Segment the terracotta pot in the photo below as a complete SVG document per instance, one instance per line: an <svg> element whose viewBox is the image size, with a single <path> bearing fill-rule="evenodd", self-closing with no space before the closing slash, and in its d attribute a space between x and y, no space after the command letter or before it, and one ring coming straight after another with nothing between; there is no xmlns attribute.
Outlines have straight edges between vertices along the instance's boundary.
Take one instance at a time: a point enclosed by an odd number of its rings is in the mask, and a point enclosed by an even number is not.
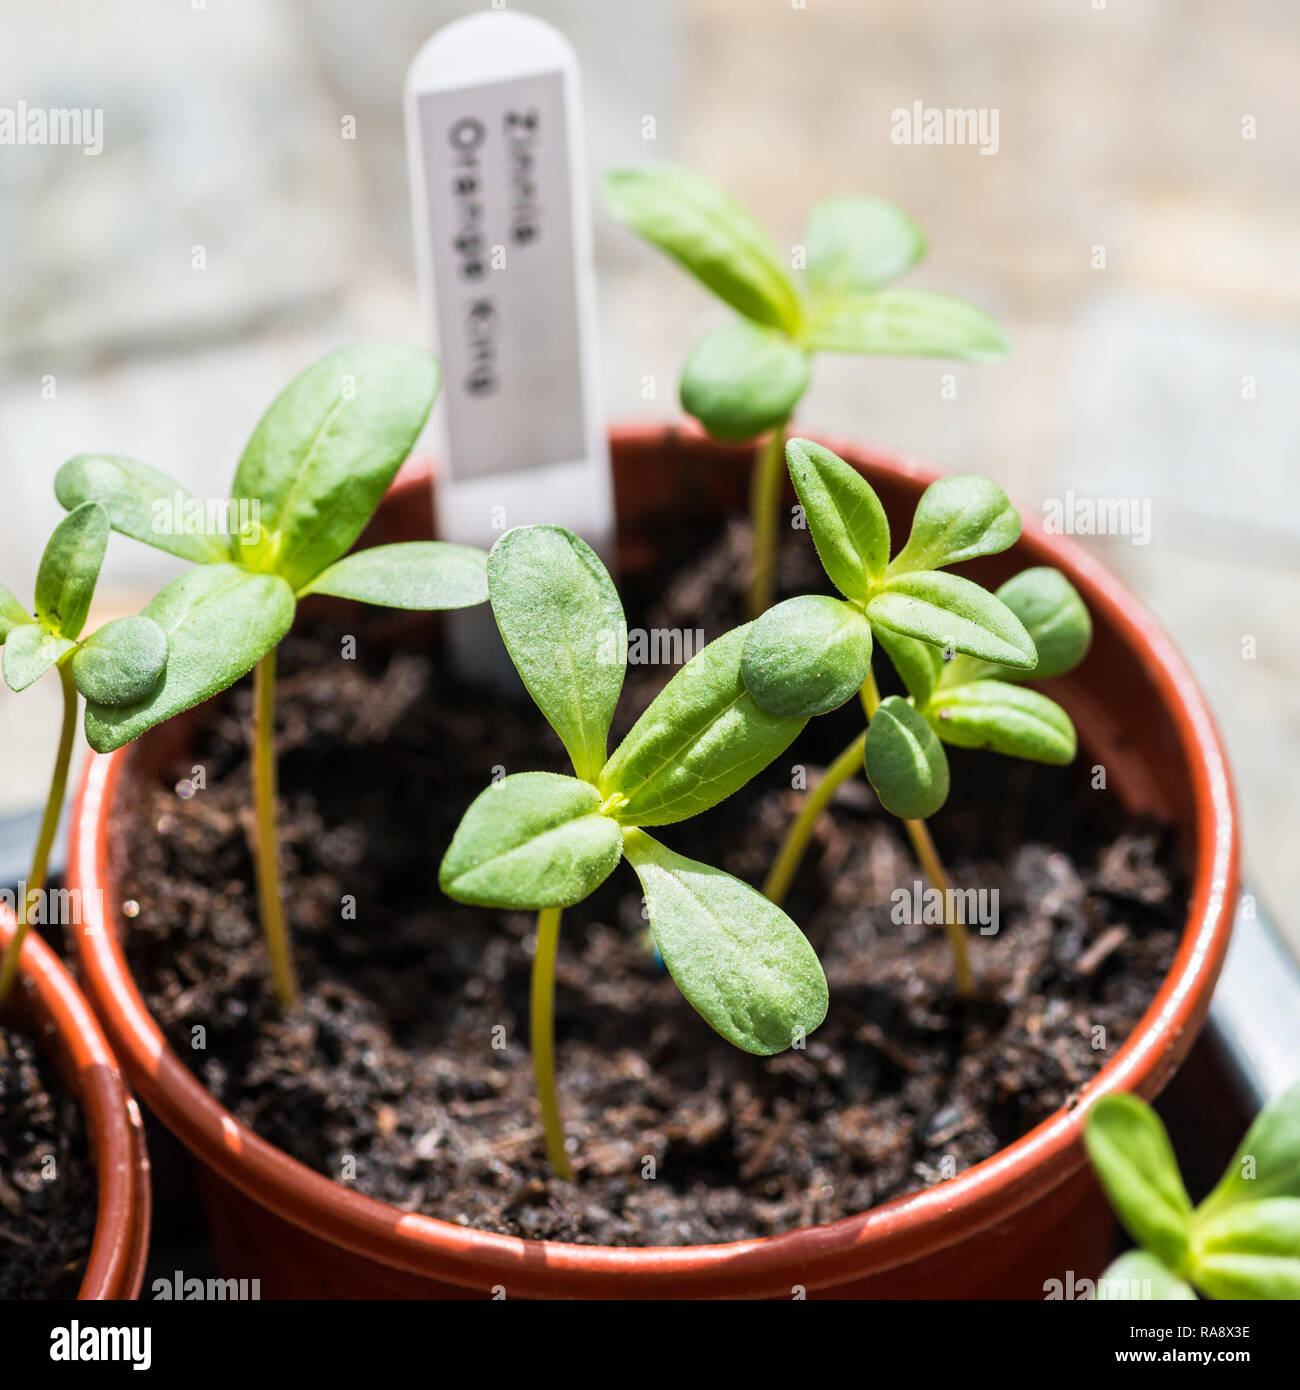
<svg viewBox="0 0 1300 1390"><path fill-rule="evenodd" d="M480 1297L500 1285L509 1297L788 1297L800 1286L811 1295L859 1297L1042 1297L1045 1278L1098 1273L1113 1229L1088 1170L1080 1139L1084 1107L1063 1108L1020 1140L949 1182L827 1226L720 1246L616 1249L530 1241L477 1231L397 1210L330 1181L259 1138L215 1102L170 1049L150 1016L124 960L108 825L132 804L118 797L136 768L148 776L166 751L152 734L132 748L91 762L75 813L70 881L84 890L101 887L112 912L102 931L81 938L79 948L89 992L141 1096L195 1156L220 1215L213 1228L228 1274L262 1277L264 1295ZM1097 636L1087 661L1053 690L1075 716L1089 760L1106 764L1109 782L1133 806L1175 823L1192 873L1186 929L1169 976L1134 1032L1088 1088L1090 1095L1123 1087L1153 1098L1185 1057L1202 1024L1228 941L1237 881L1237 822L1228 771L1214 724L1184 662L1155 623L1102 565L1072 544L1028 524L1014 551L978 567L986 580L1034 563L1053 563L1069 575L1092 611ZM684 522L742 508L752 452L709 443L692 430L617 428L611 437L620 523L619 560L626 574L691 544ZM874 483L899 531L934 472L907 460L830 441ZM430 535L429 464L412 461L377 515L369 543Z"/></svg>
<svg viewBox="0 0 1300 1390"><path fill-rule="evenodd" d="M129 1300L139 1297L150 1234L151 1194L149 1166L139 1108L125 1086L99 1022L69 973L33 928L23 943L14 995L20 1025L38 1040L47 1057L54 1062L84 1110L89 1145L97 1173L97 1216L92 1246L78 1296L82 1300ZM12 911L0 904L0 953L8 946L16 926Z"/></svg>

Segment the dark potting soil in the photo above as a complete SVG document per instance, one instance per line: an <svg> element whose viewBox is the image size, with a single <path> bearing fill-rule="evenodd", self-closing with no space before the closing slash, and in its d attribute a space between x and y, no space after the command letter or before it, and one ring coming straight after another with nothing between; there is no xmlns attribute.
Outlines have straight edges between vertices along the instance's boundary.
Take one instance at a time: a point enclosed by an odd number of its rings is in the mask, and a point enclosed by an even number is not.
<svg viewBox="0 0 1300 1390"><path fill-rule="evenodd" d="M0 1299L75 1299L93 1240L97 1203L96 1180L80 1107L55 1074L55 1069L27 1034L12 1026L0 1025Z"/></svg>
<svg viewBox="0 0 1300 1390"><path fill-rule="evenodd" d="M830 1014L804 1047L765 1060L738 1052L707 1029L660 967L643 921L639 884L626 864L586 903L564 914L557 986L558 1071L577 1181L553 1181L545 1164L527 1044L531 915L461 907L439 894L437 865L467 804L499 772L564 766L559 744L534 708L455 679L439 656L379 650L356 615L357 658L343 659L340 632L317 626L282 647L279 736L286 896L304 994L292 1014L280 1018L267 987L248 843L247 688L232 691L203 730L194 753L160 782L128 787L117 822L133 969L173 1046L216 1097L252 1128L317 1170L398 1207L493 1231L584 1243L654 1245L724 1242L833 1220L928 1185L991 1155L1068 1101L1130 1033L1170 966L1186 908L1182 872L1170 832L1125 815L1112 793L1093 790L1081 767L1052 769L954 750L952 798L932 827L958 886L997 895L997 934L969 933L981 997L965 1005L954 997L941 927L897 924L893 892L924 887L899 825L881 811L864 779L852 781L823 820L786 906L819 953L830 984ZM783 758L723 807L661 833L672 847L758 883L799 801L791 769L806 766L809 781L861 728L851 706L811 725ZM692 553L651 606L633 583L623 593L635 627L719 633L738 622L748 535L734 522L720 535L681 546ZM672 673L669 666L630 665L615 739ZM781 565L784 588L824 588L806 533L788 538ZM184 786L199 764L206 786Z"/></svg>

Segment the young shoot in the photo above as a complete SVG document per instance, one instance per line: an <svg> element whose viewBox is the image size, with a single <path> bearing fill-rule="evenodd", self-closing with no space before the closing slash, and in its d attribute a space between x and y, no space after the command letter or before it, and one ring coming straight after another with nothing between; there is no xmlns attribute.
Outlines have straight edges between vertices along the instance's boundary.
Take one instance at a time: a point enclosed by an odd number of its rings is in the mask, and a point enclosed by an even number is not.
<svg viewBox="0 0 1300 1390"><path fill-rule="evenodd" d="M1048 697L1016 683L1026 678L1061 675L1083 659L1092 631L1086 608L1064 576L1049 568L1028 569L992 593L946 567L1007 549L1020 535L1020 518L996 483L977 476L946 476L928 487L918 503L908 541L891 561L891 537L883 508L869 482L829 449L797 438L786 449L790 473L822 565L843 598L809 594L780 602L751 624L742 657L742 678L760 707L775 715L806 718L829 712L859 694L868 724L831 765L793 823L764 883L771 900L782 902L817 822L841 784L862 768L885 809L902 820L922 868L943 899L958 994L969 997L974 985L963 928L951 911L951 885L925 821L942 807L949 793L949 771L943 743L992 751L1047 763L1068 764L1077 748L1069 715ZM876 641L885 650L909 693L881 700L872 667Z"/></svg>
<svg viewBox="0 0 1300 1390"><path fill-rule="evenodd" d="M785 432L790 418L810 382L812 356L819 351L861 355L942 357L971 362L997 361L1010 351L1004 332L988 314L961 299L933 291L889 286L919 261L927 249L923 233L901 208L882 198L856 195L832 196L813 207L803 241L786 260L761 224L723 189L701 175L682 168L663 166L616 171L607 176L604 193L611 210L638 234L677 261L702 284L743 317L708 331L687 355L680 382L681 405L716 438L741 442L769 435L754 466L750 503L754 550L748 615L755 618L772 603ZM804 272L800 287L786 265Z"/></svg>
<svg viewBox="0 0 1300 1390"><path fill-rule="evenodd" d="M589 546L560 526L526 526L503 534L488 556L488 590L498 628L526 688L564 745L575 775L530 771L511 774L483 791L465 813L440 868L440 884L449 897L468 904L538 912L531 996L531 1045L547 1155L558 1177L572 1177L555 1082L553 1012L555 958L562 911L584 900L626 856L641 880L651 932L664 963L688 1001L719 1034L746 1052L767 1056L795 1045L822 1022L829 1002L823 970L805 937L779 908L737 878L669 850L645 830L685 820L722 802L788 747L807 720L766 714L747 691L740 676L743 626L712 642L677 672L608 758L608 732L624 679L628 636L622 606L610 576Z"/></svg>
<svg viewBox="0 0 1300 1390"><path fill-rule="evenodd" d="M81 455L62 466L55 490L65 508L98 502L115 530L194 564L159 593L144 611L166 634L170 654L162 682L142 696L113 704L92 697L86 713L86 735L96 751L111 752L155 725L217 694L254 670L252 777L256 830L254 852L260 911L272 982L285 1010L295 1002L297 986L282 895L276 814L277 772L274 743L275 649L291 627L299 599L319 593L398 609L454 609L486 601L486 556L472 547L433 542L392 543L349 554L424 426L438 389L438 362L427 353L398 343L379 343L334 351L303 372L277 397L256 428L239 462L224 519L239 518L235 529L209 526L209 509L174 480L146 464L117 456Z"/></svg>
<svg viewBox="0 0 1300 1390"><path fill-rule="evenodd" d="M157 684L167 661L167 639L161 627L147 615L116 618L82 639L110 531L109 514L97 503L87 502L70 511L55 528L38 564L33 615L28 613L9 590L0 584L0 640L4 681L17 694L54 668L62 686L63 716L53 771L31 864L16 905L17 928L0 961L0 1011L4 1007L15 981L23 943L32 922L43 920L39 907L46 881L49 858L63 806L77 722L78 691L105 709L146 698Z"/></svg>
<svg viewBox="0 0 1300 1390"><path fill-rule="evenodd" d="M1197 1292L1217 1300L1300 1300L1300 1088L1297 1084L1260 1112L1214 1190L1195 1208L1187 1194L1167 1132L1156 1113L1138 1097L1123 1092L1102 1096L1089 1108L1084 1137L1093 1168L1121 1223L1140 1248L1116 1258L1097 1282L1097 1299L1195 1300Z"/></svg>

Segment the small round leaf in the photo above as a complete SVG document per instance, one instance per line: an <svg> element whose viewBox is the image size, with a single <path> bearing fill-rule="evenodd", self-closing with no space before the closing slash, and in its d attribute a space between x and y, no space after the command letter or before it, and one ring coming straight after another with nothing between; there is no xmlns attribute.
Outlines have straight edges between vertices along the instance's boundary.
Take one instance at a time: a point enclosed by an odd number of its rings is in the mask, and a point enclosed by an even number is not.
<svg viewBox="0 0 1300 1390"><path fill-rule="evenodd" d="M682 406L717 439L739 441L749 440L786 422L809 383L809 366L806 352L785 334L738 320L710 331L693 347L683 367L680 392Z"/></svg>
<svg viewBox="0 0 1300 1390"><path fill-rule="evenodd" d="M924 819L936 813L946 801L949 788L949 771L942 745L929 724L908 702L897 696L890 696L881 703L868 729L864 750L864 763L866 774L886 811L903 819Z"/></svg>
<svg viewBox="0 0 1300 1390"><path fill-rule="evenodd" d="M803 595L775 605L752 624L744 648L740 673L760 708L779 717L807 718L827 713L851 699L865 679L872 658L872 630L861 611L840 600L824 595Z"/></svg>
<svg viewBox="0 0 1300 1390"><path fill-rule="evenodd" d="M153 690L166 665L168 639L159 624L141 614L113 620L89 636L72 657L72 675L77 688L87 700L110 706L130 705L145 699Z"/></svg>
<svg viewBox="0 0 1300 1390"><path fill-rule="evenodd" d="M1083 601L1068 579L1053 567L1040 566L1025 570L1004 583L995 593L1020 620L1034 641L1039 661L1030 674L1033 679L1044 679L1063 674L1077 666L1087 653L1092 637L1091 618Z"/></svg>

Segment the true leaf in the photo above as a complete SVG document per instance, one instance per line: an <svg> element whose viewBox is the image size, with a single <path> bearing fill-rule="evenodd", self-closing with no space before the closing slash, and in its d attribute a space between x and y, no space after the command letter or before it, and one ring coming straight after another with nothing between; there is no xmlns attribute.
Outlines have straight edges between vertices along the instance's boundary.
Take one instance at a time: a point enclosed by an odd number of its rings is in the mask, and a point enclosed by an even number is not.
<svg viewBox="0 0 1300 1390"><path fill-rule="evenodd" d="M256 541L235 537L235 558L255 569L274 570L297 592L352 547L418 437L432 405L439 381L438 363L428 353L400 343L382 342L332 352L299 375L281 392L257 426L241 458L233 484L233 497L258 501L260 533Z"/></svg>
<svg viewBox="0 0 1300 1390"><path fill-rule="evenodd" d="M608 731L624 678L627 646L626 622L615 586L593 549L574 534L558 526L525 526L508 531L493 546L487 562L488 587L495 618L509 653L528 691L563 742L579 777L594 782L606 758Z"/></svg>
<svg viewBox="0 0 1300 1390"><path fill-rule="evenodd" d="M796 718L782 718L763 712L746 686L741 673L742 653L750 626L746 623L712 642L676 673L629 732L601 772L598 785L605 796L619 795L622 804L613 812L623 824L633 826L661 825L679 821L716 805L744 785L792 742L807 721Z"/></svg>
<svg viewBox="0 0 1300 1390"><path fill-rule="evenodd" d="M1195 1290L1171 1271L1158 1257L1146 1251L1137 1250L1126 1253L1112 1262L1097 1280L1095 1297L1097 1301L1196 1301Z"/></svg>
<svg viewBox="0 0 1300 1390"><path fill-rule="evenodd" d="M142 612L160 626L167 638L168 656L162 679L147 698L132 705L112 706L88 701L85 718L86 739L97 752L112 752L159 723L222 691L247 672L284 637L292 622L295 606L293 592L280 576L252 574L231 563L199 566L186 572L166 586Z"/></svg>
<svg viewBox="0 0 1300 1390"><path fill-rule="evenodd" d="M943 742L966 748L987 748L999 753L1051 764L1066 764L1073 760L1077 746L1075 730L1068 715L1058 704L1036 691L998 680L983 679L942 691L924 711Z"/></svg>
<svg viewBox="0 0 1300 1390"><path fill-rule="evenodd" d="M869 725L864 750L864 770L884 809L903 819L925 819L935 814L945 803L949 788L949 770L942 746L929 724L913 707L900 697L892 696L882 701Z"/></svg>
<svg viewBox="0 0 1300 1390"><path fill-rule="evenodd" d="M1134 1240L1153 1253L1177 1273L1186 1261L1192 1208L1165 1128L1153 1110L1138 1098L1123 1092L1100 1097L1088 1111L1084 1139L1091 1162L1116 1214Z"/></svg>
<svg viewBox="0 0 1300 1390"><path fill-rule="evenodd" d="M141 614L112 620L91 634L78 648L71 662L74 683L85 698L107 706L133 704L146 698L156 686L167 661L167 637L158 623Z"/></svg>
<svg viewBox="0 0 1300 1390"><path fill-rule="evenodd" d="M35 620L23 607L7 587L0 585L0 643L3 643L14 628L33 624Z"/></svg>
<svg viewBox="0 0 1300 1390"><path fill-rule="evenodd" d="M1198 1217L1207 1216L1232 1205L1277 1197L1300 1198L1300 1087L1298 1083L1263 1109L1252 1124L1219 1182L1198 1210Z"/></svg>
<svg viewBox="0 0 1300 1390"><path fill-rule="evenodd" d="M476 547L440 542L407 542L371 547L351 554L330 566L305 587L301 594L323 594L407 610L458 609L487 601L487 555Z"/></svg>
<svg viewBox="0 0 1300 1390"><path fill-rule="evenodd" d="M815 294L873 291L908 270L926 253L926 242L919 228L899 206L883 198L857 195L844 195L825 199L813 208L805 233L806 267L809 284Z"/></svg>
<svg viewBox="0 0 1300 1390"><path fill-rule="evenodd" d="M880 501L864 477L830 450L807 439L791 439L787 445L788 468L822 564L834 585L849 599L863 599L873 584L884 576L888 564L890 539L888 523Z"/></svg>
<svg viewBox="0 0 1300 1390"><path fill-rule="evenodd" d="M809 383L808 354L785 334L744 321L737 321L712 329L693 347L683 367L680 390L681 404L714 437L725 440L748 440L786 422Z"/></svg>
<svg viewBox="0 0 1300 1390"><path fill-rule="evenodd" d="M194 563L216 563L232 559L231 545L225 534L212 534L201 528L191 531L188 520L203 513L203 505L171 477L140 461L117 455L79 455L66 462L56 474L54 488L58 500L68 511L88 501L97 502L107 510L112 530Z"/></svg>
<svg viewBox="0 0 1300 1390"><path fill-rule="evenodd" d="M874 637L880 642L918 708L924 707L938 686L945 667L942 653L937 646L901 634L881 625L874 629Z"/></svg>
<svg viewBox="0 0 1300 1390"><path fill-rule="evenodd" d="M12 691L19 692L27 688L48 671L64 654L73 649L75 642L51 632L39 624L19 625L11 629L2 648L4 679Z"/></svg>
<svg viewBox="0 0 1300 1390"><path fill-rule="evenodd" d="M1206 1220L1199 1211L1194 1218L1193 1259L1190 1273L1196 1284L1215 1299L1300 1300L1300 1197L1273 1197L1221 1206Z"/></svg>
<svg viewBox="0 0 1300 1390"><path fill-rule="evenodd" d="M1036 659L1033 643L1019 619L995 596L969 580L941 571L920 571L890 577L865 609L870 621L939 647L1031 671Z"/></svg>
<svg viewBox="0 0 1300 1390"><path fill-rule="evenodd" d="M526 772L506 777L480 794L465 813L443 861L439 875L442 891L461 902L513 910L571 906L583 900L615 869L622 851L622 830L612 819L599 813L602 797L590 783L546 772Z"/></svg>
<svg viewBox="0 0 1300 1390"><path fill-rule="evenodd" d="M1008 355L1009 341L996 321L972 304L942 293L912 289L887 289L868 294L844 294L825 297L817 306L805 328L802 340L812 350L868 355L944 357L973 362L993 362Z"/></svg>
<svg viewBox="0 0 1300 1390"><path fill-rule="evenodd" d="M767 232L740 203L713 182L692 171L671 165L610 172L604 183L606 201L614 213L642 237L669 255L729 305L753 321L793 333L799 326L801 312L797 293Z"/></svg>
<svg viewBox="0 0 1300 1390"><path fill-rule="evenodd" d="M676 854L639 830L628 830L623 845L644 889L651 931L666 966L685 998L718 1033L743 1051L767 1056L786 1049L821 1025L828 1007L827 983L815 953L795 924L762 894L724 872Z"/></svg>
<svg viewBox="0 0 1300 1390"><path fill-rule="evenodd" d="M58 524L47 543L38 568L35 592L35 614L38 621L51 632L72 641L78 638L86 621L110 532L109 518L104 508L92 501L76 507Z"/></svg>
<svg viewBox="0 0 1300 1390"><path fill-rule="evenodd" d="M908 542L890 565L890 574L921 570L935 570L984 555L998 553L1012 546L1021 534L1021 519L1001 488L991 480L975 475L956 475L939 478L926 489L917 505Z"/></svg>
<svg viewBox="0 0 1300 1390"><path fill-rule="evenodd" d="M843 601L821 595L805 595L780 602L752 623L743 650L741 671L743 680L762 710L786 718L809 718L839 707L859 690L871 665L872 629L860 610Z"/></svg>

